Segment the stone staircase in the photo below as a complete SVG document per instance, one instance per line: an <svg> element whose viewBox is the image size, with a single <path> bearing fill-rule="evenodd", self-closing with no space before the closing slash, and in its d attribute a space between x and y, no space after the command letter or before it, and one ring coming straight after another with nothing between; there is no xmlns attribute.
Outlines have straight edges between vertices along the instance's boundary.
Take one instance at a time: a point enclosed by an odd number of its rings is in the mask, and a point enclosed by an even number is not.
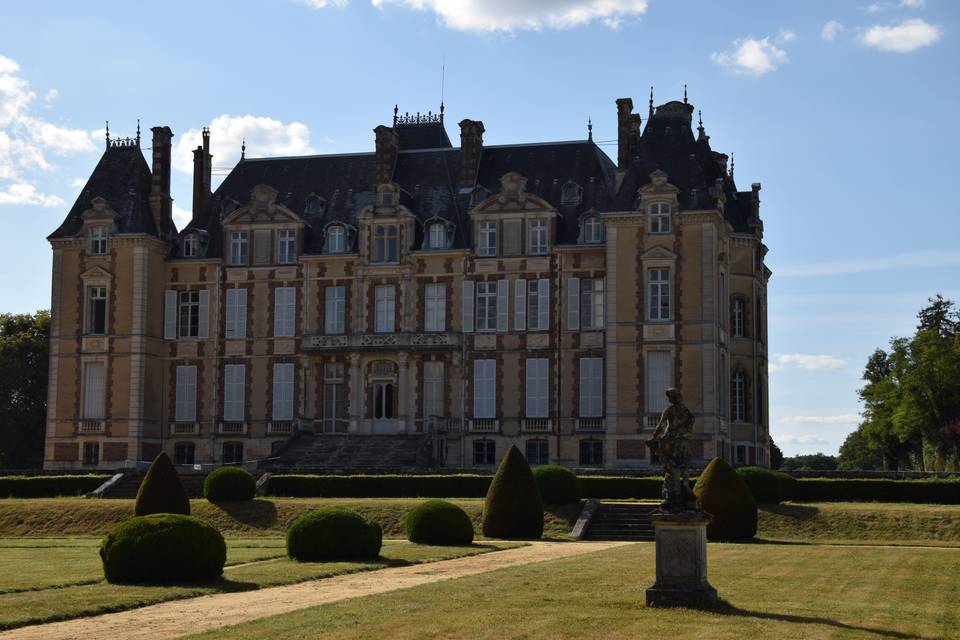
<svg viewBox="0 0 960 640"><path fill-rule="evenodd" d="M428 470L432 465L430 453L431 436L424 434L402 435L312 434L305 432L289 445L279 457L264 465L264 469L273 472L297 472L345 474L354 473L420 472Z"/></svg>
<svg viewBox="0 0 960 640"><path fill-rule="evenodd" d="M654 529L649 515L658 506L654 504L648 504L601 502L598 509L590 520L582 539L591 540L654 541Z"/></svg>
<svg viewBox="0 0 960 640"><path fill-rule="evenodd" d="M136 497L140 485L145 475L145 472L125 472L123 477L105 491L101 497L106 498L131 499ZM190 474L180 474L180 480L189 498L201 498L203 494L203 484L206 474L192 473Z"/></svg>

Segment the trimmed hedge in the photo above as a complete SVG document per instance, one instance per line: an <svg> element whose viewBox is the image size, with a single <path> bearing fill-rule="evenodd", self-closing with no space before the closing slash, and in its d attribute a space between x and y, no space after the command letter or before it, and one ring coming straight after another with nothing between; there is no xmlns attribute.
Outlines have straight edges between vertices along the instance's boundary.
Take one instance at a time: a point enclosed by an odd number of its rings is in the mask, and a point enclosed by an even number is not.
<svg viewBox="0 0 960 640"><path fill-rule="evenodd" d="M863 502L861 501L960 504L960 480L899 480L877 479L835 479L806 478L796 480L795 492L789 499L806 502L838 501Z"/></svg>
<svg viewBox="0 0 960 640"><path fill-rule="evenodd" d="M0 498L39 498L65 496L77 496L92 492L112 476L106 475L83 474L79 475L44 476L0 476Z"/></svg>
<svg viewBox="0 0 960 640"><path fill-rule="evenodd" d="M532 470L542 499L545 504L564 504L574 502L580 499L580 484L576 475L567 468L559 465L542 465Z"/></svg>
<svg viewBox="0 0 960 640"><path fill-rule="evenodd" d="M304 513L293 522L287 532L287 551L290 558L303 562L338 560L356 560L373 559L378 558L382 544L382 529L378 523L368 521L352 510L334 507L326 507Z"/></svg>
<svg viewBox="0 0 960 640"><path fill-rule="evenodd" d="M542 537L544 524L544 514L543 505L535 479L525 457L515 446L511 446L505 454L491 483L485 499L482 518L482 531L485 537L509 539L538 539Z"/></svg>
<svg viewBox="0 0 960 640"><path fill-rule="evenodd" d="M130 518L119 525L103 540L100 550L106 580L111 583L127 583L150 584L173 582L193 582L213 580L221 576L226 559L226 546L222 535L210 524L196 517L176 514L161 513Z"/></svg>
<svg viewBox="0 0 960 640"><path fill-rule="evenodd" d="M204 480L203 491L205 498L212 503L251 500L256 496L256 480L252 474L240 467L221 467L211 472Z"/></svg>
<svg viewBox="0 0 960 640"><path fill-rule="evenodd" d="M134 511L136 516L143 516L156 513L162 513L190 515L190 502L177 472L170 459L165 452L161 452L152 463L140 485L136 498Z"/></svg>
<svg viewBox="0 0 960 640"><path fill-rule="evenodd" d="M632 477L580 476L581 497L585 498L608 499L643 499L658 500L662 499L663 477Z"/></svg>
<svg viewBox="0 0 960 640"><path fill-rule="evenodd" d="M703 509L713 517L707 528L708 540L738 540L751 539L756 535L758 520L758 509L749 488L743 479L730 465L720 458L714 458L699 477L694 488L694 492Z"/></svg>
<svg viewBox="0 0 960 640"><path fill-rule="evenodd" d="M463 509L449 502L433 499L418 504L407 513L403 521L404 530L409 541L420 544L441 545L470 545L473 541L474 533L472 521Z"/></svg>
<svg viewBox="0 0 960 640"><path fill-rule="evenodd" d="M797 480L785 472L773 471L763 467L749 466L737 468L736 472L747 484L756 502L762 504L776 504L793 498L797 492L796 486Z"/></svg>

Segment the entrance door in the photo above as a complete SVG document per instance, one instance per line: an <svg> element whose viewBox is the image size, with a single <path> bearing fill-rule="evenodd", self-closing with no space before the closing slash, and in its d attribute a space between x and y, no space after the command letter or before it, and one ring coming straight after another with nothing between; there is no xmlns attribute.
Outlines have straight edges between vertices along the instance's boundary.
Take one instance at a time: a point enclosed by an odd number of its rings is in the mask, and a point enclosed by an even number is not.
<svg viewBox="0 0 960 640"><path fill-rule="evenodd" d="M396 433L397 429L397 424L395 412L396 398L395 384L388 382L374 382L373 387L373 432L380 434Z"/></svg>

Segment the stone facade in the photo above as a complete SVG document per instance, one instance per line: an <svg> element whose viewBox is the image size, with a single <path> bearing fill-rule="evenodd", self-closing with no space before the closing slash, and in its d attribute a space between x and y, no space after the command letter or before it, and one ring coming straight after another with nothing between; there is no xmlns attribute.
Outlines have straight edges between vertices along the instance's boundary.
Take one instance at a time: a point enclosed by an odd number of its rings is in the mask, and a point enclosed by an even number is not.
<svg viewBox="0 0 960 640"><path fill-rule="evenodd" d="M719 454L735 464L768 464L766 269L758 186L738 193L723 155L711 151L702 126L694 139L687 102L652 107L644 133L628 99L619 101L619 164L614 164L592 141L483 148L483 123L463 120L461 149L450 147L441 119L394 119L394 127L377 127L375 153L333 157L242 160L215 193L210 193L209 134L195 154L194 219L178 233L169 217L169 128L154 128L153 172L147 169L137 143L109 141L103 158L65 222L53 235L52 329L46 467L50 469L112 469L149 459L163 449L181 465L265 460L298 429L324 434L431 434L438 467L490 469L513 443L535 462L615 469L640 469L653 465L644 442L653 432L667 386L679 386L696 418L695 457L702 463Z"/></svg>

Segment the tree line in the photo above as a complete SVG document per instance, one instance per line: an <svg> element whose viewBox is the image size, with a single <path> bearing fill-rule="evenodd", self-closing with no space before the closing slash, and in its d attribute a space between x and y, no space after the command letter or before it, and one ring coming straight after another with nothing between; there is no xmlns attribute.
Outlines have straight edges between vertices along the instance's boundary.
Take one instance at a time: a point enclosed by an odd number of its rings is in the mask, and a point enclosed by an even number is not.
<svg viewBox="0 0 960 640"><path fill-rule="evenodd" d="M32 314L0 314L0 469L39 469L42 465L47 399L50 318L48 311L42 310Z"/></svg>

